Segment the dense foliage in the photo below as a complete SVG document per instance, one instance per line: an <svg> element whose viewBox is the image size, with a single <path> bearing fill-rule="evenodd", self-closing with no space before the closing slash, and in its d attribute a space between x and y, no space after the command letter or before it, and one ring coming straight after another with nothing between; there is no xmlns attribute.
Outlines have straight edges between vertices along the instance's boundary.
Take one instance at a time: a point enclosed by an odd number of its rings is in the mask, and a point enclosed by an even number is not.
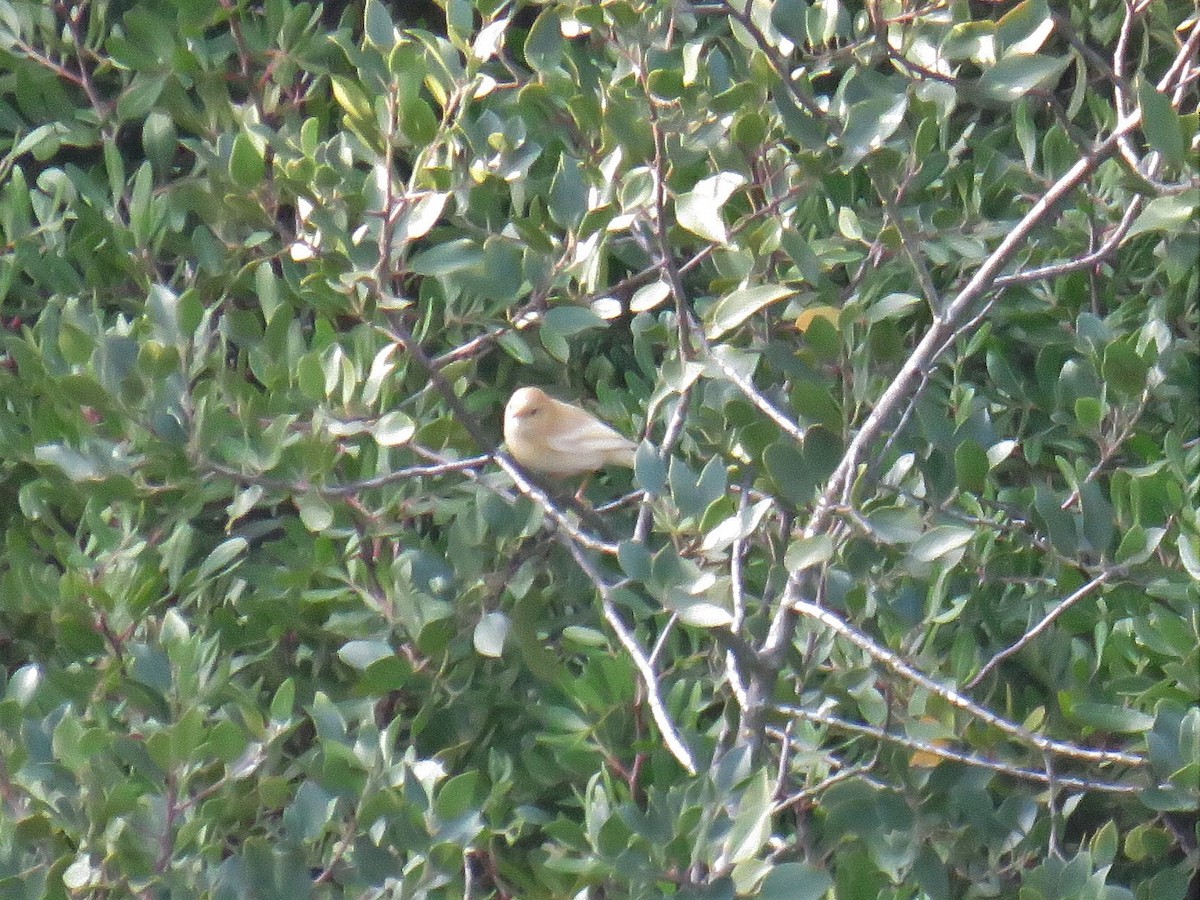
<svg viewBox="0 0 1200 900"><path fill-rule="evenodd" d="M320 6L288 0L0 0L0 895L7 897L1080 897L1182 898L1200 857L1200 514L1197 98L1200 21L1188 0L872 0L456 0ZM584 498L532 479L498 450L503 401L525 383L580 402L641 443L635 468L593 478Z"/></svg>

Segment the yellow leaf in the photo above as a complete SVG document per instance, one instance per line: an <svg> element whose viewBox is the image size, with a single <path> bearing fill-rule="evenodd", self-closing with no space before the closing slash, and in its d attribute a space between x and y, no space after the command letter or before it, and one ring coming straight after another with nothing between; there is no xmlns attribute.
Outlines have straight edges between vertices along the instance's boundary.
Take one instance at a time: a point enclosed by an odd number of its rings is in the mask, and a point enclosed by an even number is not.
<svg viewBox="0 0 1200 900"><path fill-rule="evenodd" d="M933 736L927 737L923 733L934 733L946 730L946 726L937 719L931 716L922 716L915 725L908 728L911 736L918 737L924 744L938 748L947 748L951 746L952 742L950 738ZM910 766L916 768L932 768L944 761L944 757L927 750L915 750L910 757Z"/></svg>
<svg viewBox="0 0 1200 900"><path fill-rule="evenodd" d="M837 329L839 322L840 311L836 308L831 306L816 306L804 310L796 319L796 328L802 333L806 332L815 319L822 318L830 322Z"/></svg>

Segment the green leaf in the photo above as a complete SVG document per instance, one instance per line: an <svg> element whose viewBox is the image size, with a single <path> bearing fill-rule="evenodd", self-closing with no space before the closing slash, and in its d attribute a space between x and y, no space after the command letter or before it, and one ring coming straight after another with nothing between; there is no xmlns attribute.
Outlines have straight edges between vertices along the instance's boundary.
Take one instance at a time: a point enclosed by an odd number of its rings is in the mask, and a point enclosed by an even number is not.
<svg viewBox="0 0 1200 900"><path fill-rule="evenodd" d="M236 537L225 540L215 547L201 564L197 572L197 580L202 583L217 574L227 571L235 566L235 560L247 551L248 543L245 538Z"/></svg>
<svg viewBox="0 0 1200 900"><path fill-rule="evenodd" d="M811 502L818 482L818 477L806 460L800 448L796 447L792 439L782 439L768 446L763 452L763 464L773 482L778 495L788 502L799 506Z"/></svg>
<svg viewBox="0 0 1200 900"><path fill-rule="evenodd" d="M821 900L833 885L832 878L825 871L800 862L785 862L774 867L762 882L755 896L758 900Z"/></svg>
<svg viewBox="0 0 1200 900"><path fill-rule="evenodd" d="M634 475L636 483L651 496L659 496L667 481L667 466L661 454L649 442L644 442L639 446L635 456Z"/></svg>
<svg viewBox="0 0 1200 900"><path fill-rule="evenodd" d="M1055 549L1064 556L1071 557L1078 552L1078 535L1074 516L1061 508L1061 502L1055 492L1039 484L1035 489L1035 507L1046 528L1050 540Z"/></svg>
<svg viewBox="0 0 1200 900"><path fill-rule="evenodd" d="M1017 442L1013 440L1005 440L1000 441L988 448L987 453L988 462L990 468L994 469L1010 457L1017 447Z"/></svg>
<svg viewBox="0 0 1200 900"><path fill-rule="evenodd" d="M305 780L300 786L293 801L283 812L281 819L289 841L306 842L316 841L331 824L335 807L337 802L336 798L311 780Z"/></svg>
<svg viewBox="0 0 1200 900"><path fill-rule="evenodd" d="M1115 858L1119 843L1119 834L1115 822L1111 819L1095 833L1090 843L1089 848L1097 866L1109 866Z"/></svg>
<svg viewBox="0 0 1200 900"><path fill-rule="evenodd" d="M1189 790L1173 787L1164 789L1152 785L1140 792L1139 797L1142 804L1153 810L1164 812L1172 811L1179 812L1194 812L1196 805L1196 796L1194 790ZM1173 892L1173 896L1184 896L1182 889L1187 883L1180 878L1179 889Z"/></svg>
<svg viewBox="0 0 1200 900"><path fill-rule="evenodd" d="M102 478L103 472L95 459L61 443L54 444L41 444L34 448L35 460L57 466L73 483Z"/></svg>
<svg viewBox="0 0 1200 900"><path fill-rule="evenodd" d="M654 69L650 72L646 82L651 94L657 99L667 101L675 101L682 97L684 93L683 74L682 69L674 66Z"/></svg>
<svg viewBox="0 0 1200 900"><path fill-rule="evenodd" d="M1142 128L1151 147L1158 151L1170 165L1183 165L1187 157L1187 149L1180 115L1173 109L1169 98L1155 89L1152 83L1143 75L1138 77L1137 88L1138 100L1142 115Z"/></svg>
<svg viewBox="0 0 1200 900"><path fill-rule="evenodd" d="M844 129L839 139L844 151L840 164L844 171L848 171L866 155L883 147L885 143L896 131L902 122L907 108L907 95L902 93L897 95L875 97L853 104L846 113Z"/></svg>
<svg viewBox="0 0 1200 900"><path fill-rule="evenodd" d="M549 328L566 337L570 337L584 331L596 328L606 328L608 324L587 307L575 306L556 306L546 311L543 320L543 328Z"/></svg>
<svg viewBox="0 0 1200 900"><path fill-rule="evenodd" d="M143 248L149 244L156 227L156 211L153 195L153 169L149 162L145 162L139 167L134 179L133 189L131 193L129 215L131 229L136 245Z"/></svg>
<svg viewBox="0 0 1200 900"><path fill-rule="evenodd" d="M60 328L58 336L58 348L65 361L72 365L85 365L90 361L96 346L93 336L79 327L69 323L63 323Z"/></svg>
<svg viewBox="0 0 1200 900"><path fill-rule="evenodd" d="M386 447L398 446L406 443L414 436L416 429L416 424L410 416L398 410L394 410L381 417L372 430L373 435L377 443Z"/></svg>
<svg viewBox="0 0 1200 900"><path fill-rule="evenodd" d="M954 459L957 482L963 491L978 493L984 492L988 472L990 468L988 456L977 441L967 439L960 443L955 451Z"/></svg>
<svg viewBox="0 0 1200 900"><path fill-rule="evenodd" d="M800 235L790 229L785 229L781 237L781 243L785 251L792 259L800 273L809 284L816 286L824 281L821 262L809 242L805 241Z"/></svg>
<svg viewBox="0 0 1200 900"><path fill-rule="evenodd" d="M715 340L740 325L750 317L774 302L794 295L795 291L783 285L767 284L737 290L721 298L711 309L707 315L706 332L708 339Z"/></svg>
<svg viewBox="0 0 1200 900"><path fill-rule="evenodd" d="M414 274L435 277L443 277L463 271L482 267L485 253L473 239L463 237L437 245L414 256L409 264L409 270Z"/></svg>
<svg viewBox="0 0 1200 900"><path fill-rule="evenodd" d="M524 49L526 60L532 69L544 74L553 71L561 62L567 44L562 34L562 21L558 12L554 7L546 6L535 20L525 40Z"/></svg>
<svg viewBox="0 0 1200 900"><path fill-rule="evenodd" d="M746 538L757 530L762 519L770 509L771 501L765 499L757 502L743 512L730 516L722 520L705 535L701 548L706 553L718 552L728 548L734 541Z"/></svg>
<svg viewBox="0 0 1200 900"><path fill-rule="evenodd" d="M390 53L396 42L395 26L385 5L381 0L367 0L364 9L364 30L367 40L384 54Z"/></svg>
<svg viewBox="0 0 1200 900"><path fill-rule="evenodd" d="M1052 32L1054 25L1046 0L1024 0L1004 14L997 24L996 31L996 38L1001 55L1006 56L1017 54L1032 54L1038 51Z"/></svg>
<svg viewBox="0 0 1200 900"><path fill-rule="evenodd" d="M695 627L708 629L729 627L733 620L731 611L720 605L709 601L688 596L676 591L669 591L663 598L664 607L678 613L681 621L685 624Z"/></svg>
<svg viewBox="0 0 1200 900"><path fill-rule="evenodd" d="M771 12L771 24L782 34L799 47L803 47L807 42L806 16L808 11L808 7L804 0L776 0Z"/></svg>
<svg viewBox="0 0 1200 900"><path fill-rule="evenodd" d="M962 551L975 533L970 529L947 525L935 527L921 536L910 548L910 555L918 561L928 563L941 560L952 566L961 558Z"/></svg>
<svg viewBox="0 0 1200 900"><path fill-rule="evenodd" d="M874 510L867 516L867 522L872 532L878 540L888 544L910 544L921 538L924 533L921 515L915 507L888 507Z"/></svg>
<svg viewBox="0 0 1200 900"><path fill-rule="evenodd" d="M645 312L658 306L671 295L671 286L666 280L658 279L640 287L633 295L630 301L630 311L634 313Z"/></svg>
<svg viewBox="0 0 1200 900"><path fill-rule="evenodd" d="M618 546L618 560L623 571L631 578L637 581L646 582L652 579L653 556L643 543L632 541L623 541Z"/></svg>
<svg viewBox="0 0 1200 900"><path fill-rule="evenodd" d="M264 159L254 141L244 132L239 132L234 139L230 162L230 176L237 186L249 190L256 188L263 180L265 173Z"/></svg>
<svg viewBox="0 0 1200 900"><path fill-rule="evenodd" d="M501 17L489 23L479 30L471 46L472 55L478 60L485 61L489 60L499 52L505 38L510 20L506 17Z"/></svg>
<svg viewBox="0 0 1200 900"><path fill-rule="evenodd" d="M159 73L137 72L129 86L118 99L116 110L118 120L124 122L143 118L151 110L161 94L168 78L167 74Z"/></svg>
<svg viewBox="0 0 1200 900"><path fill-rule="evenodd" d="M672 500L682 514L699 519L711 503L725 491L727 474L723 461L718 457L711 458L697 478L694 471L679 457L673 457L670 461L668 469L668 478Z"/></svg>
<svg viewBox="0 0 1200 900"><path fill-rule="evenodd" d="M1076 420L1081 429L1088 433L1097 434L1105 412L1105 405L1100 397L1080 397L1075 400L1074 411Z"/></svg>
<svg viewBox="0 0 1200 900"><path fill-rule="evenodd" d="M819 484L833 474L841 460L845 447L839 435L825 426L815 425L808 428L805 434L803 450L805 463Z"/></svg>
<svg viewBox="0 0 1200 900"><path fill-rule="evenodd" d="M1126 235L1123 243L1128 243L1132 238L1147 232L1160 232L1174 233L1190 224L1193 220L1200 203L1200 191L1189 190L1175 195L1155 198L1150 201L1136 219Z"/></svg>
<svg viewBox="0 0 1200 900"><path fill-rule="evenodd" d="M675 206L676 218L680 226L701 237L716 243L725 243L728 235L721 211L727 200L747 180L740 173L720 172L698 182L692 190L678 197Z"/></svg>
<svg viewBox="0 0 1200 900"><path fill-rule="evenodd" d="M279 722L289 719L292 715L295 707L295 701L296 689L294 677L288 677L280 685L271 701L269 712L272 721Z"/></svg>
<svg viewBox="0 0 1200 900"><path fill-rule="evenodd" d="M1107 494L1106 488L1096 481L1092 481L1080 486L1081 517L1083 534L1092 550L1101 554L1107 554L1115 533L1115 513Z"/></svg>
<svg viewBox="0 0 1200 900"><path fill-rule="evenodd" d="M579 161L565 154L560 157L557 171L551 185L548 209L555 222L566 228L577 227L587 209L588 187L583 177Z"/></svg>
<svg viewBox="0 0 1200 900"><path fill-rule="evenodd" d="M434 812L442 821L452 821L474 812L478 812L487 795L487 783L480 773L472 770L457 775L447 780L438 791L434 804Z"/></svg>
<svg viewBox="0 0 1200 900"><path fill-rule="evenodd" d="M333 523L334 515L333 509L325 499L319 495L314 493L298 495L295 500L301 520L307 529L312 532L323 532Z"/></svg>
<svg viewBox="0 0 1200 900"><path fill-rule="evenodd" d="M1003 103L1013 103L1031 91L1041 89L1048 90L1053 88L1070 61L1070 57L1049 57L1037 54L1015 53L1001 59L984 71L978 82L978 87L985 96Z"/></svg>
<svg viewBox="0 0 1200 900"><path fill-rule="evenodd" d="M1119 733L1138 733L1147 731L1154 725L1154 717L1148 714L1116 705L1086 701L1070 702L1064 706L1064 712L1067 718L1074 723L1106 732Z"/></svg>
<svg viewBox="0 0 1200 900"><path fill-rule="evenodd" d="M1026 100L1021 100L1014 106L1014 126L1018 144L1021 149L1027 171L1034 171L1037 159L1037 140L1031 108L1032 101Z"/></svg>
<svg viewBox="0 0 1200 900"><path fill-rule="evenodd" d="M788 548L785 555L785 565L789 572L794 575L809 568L823 564L832 558L834 548L832 540L828 535L820 534L793 542Z"/></svg>
<svg viewBox="0 0 1200 900"><path fill-rule="evenodd" d="M74 861L62 871L62 879L65 886L73 892L81 891L98 883L102 874L99 869L91 865L88 854L80 853Z"/></svg>
<svg viewBox="0 0 1200 900"><path fill-rule="evenodd" d="M565 641L589 648L609 648L609 641L605 634L595 629L578 626L569 626L563 629L562 636Z"/></svg>
<svg viewBox="0 0 1200 900"><path fill-rule="evenodd" d="M1157 549L1165 534L1165 528L1146 528L1136 524L1129 527L1122 537L1114 558L1117 565L1128 566L1139 565L1147 561Z"/></svg>
<svg viewBox="0 0 1200 900"><path fill-rule="evenodd" d="M1185 569L1194 580L1200 581L1200 535L1182 530L1177 539L1177 547L1181 561Z"/></svg>
<svg viewBox="0 0 1200 900"><path fill-rule="evenodd" d="M750 781L740 799L726 843L729 861L735 864L755 856L770 835L771 809L770 787L765 768L760 770Z"/></svg>
<svg viewBox="0 0 1200 900"><path fill-rule="evenodd" d="M959 22L952 26L941 45L941 56L950 61L966 59L982 62L985 52L990 54L995 40L995 23L985 19Z"/></svg>
<svg viewBox="0 0 1200 900"><path fill-rule="evenodd" d="M543 319L542 326L539 331L539 337L543 345L550 354L561 362L566 363L570 356L570 345L566 339L584 330L607 326L606 322L589 309L584 307L563 306L548 310Z"/></svg>
<svg viewBox="0 0 1200 900"><path fill-rule="evenodd" d="M865 237L858 214L849 206L839 207L837 220L839 233L851 242L865 243Z"/></svg>
<svg viewBox="0 0 1200 900"><path fill-rule="evenodd" d="M9 678L5 690L4 698L14 701L19 708L23 708L27 706L36 698L38 691L44 680L44 674L42 668L33 664L26 664L17 669Z"/></svg>
<svg viewBox="0 0 1200 900"><path fill-rule="evenodd" d="M365 123L373 118L372 107L367 95L361 88L358 83L344 76L338 75L331 75L331 85L335 99L349 118Z"/></svg>
<svg viewBox="0 0 1200 900"><path fill-rule="evenodd" d="M533 352L528 343L518 333L509 331L500 335L497 342L502 349L518 362L524 365L531 365L534 361Z"/></svg>
<svg viewBox="0 0 1200 900"><path fill-rule="evenodd" d="M354 640L345 642L338 650L338 657L345 664L358 671L363 671L379 660L390 658L396 654L390 645L383 641L373 640Z"/></svg>
<svg viewBox="0 0 1200 900"><path fill-rule="evenodd" d="M557 361L566 364L570 357L570 346L564 335L552 328L541 328L538 337L546 351Z"/></svg>
<svg viewBox="0 0 1200 900"><path fill-rule="evenodd" d="M868 311L867 318L871 325L888 319L899 318L906 314L914 307L922 304L922 299L910 293L890 293L872 305Z"/></svg>
<svg viewBox="0 0 1200 900"><path fill-rule="evenodd" d="M473 645L477 653L483 656L493 658L501 658L505 641L512 623L507 616L500 612L492 612L484 615L477 624L473 633Z"/></svg>
<svg viewBox="0 0 1200 900"><path fill-rule="evenodd" d="M804 149L812 153L823 153L827 148L827 131L825 123L814 116L810 111L799 104L785 85L777 82L773 87L772 98L789 136ZM796 90L803 90L798 85Z"/></svg>
<svg viewBox="0 0 1200 900"><path fill-rule="evenodd" d="M1162 857L1169 849L1173 843L1170 833L1167 829L1155 826L1149 823L1143 823L1132 828L1126 836L1124 847L1125 855L1135 862L1141 862L1147 859L1157 859Z"/></svg>
<svg viewBox="0 0 1200 900"><path fill-rule="evenodd" d="M414 96L405 99L400 110L400 126L403 136L412 144L421 146L431 143L436 136L439 128L438 118L429 105L424 100Z"/></svg>
<svg viewBox="0 0 1200 900"><path fill-rule="evenodd" d="M413 203L407 206L397 222L396 231L397 237L405 241L412 241L425 236L441 218L449 193L425 192Z"/></svg>
<svg viewBox="0 0 1200 900"><path fill-rule="evenodd" d="M1139 397L1146 386L1146 379L1151 366L1137 351L1130 340L1122 340L1110 344L1104 351L1102 373L1106 386L1119 397L1134 398Z"/></svg>
<svg viewBox="0 0 1200 900"><path fill-rule="evenodd" d="M320 355L314 352L309 352L301 356L296 366L296 375L297 383L302 393L307 397L315 401L319 401L325 399L325 375Z"/></svg>

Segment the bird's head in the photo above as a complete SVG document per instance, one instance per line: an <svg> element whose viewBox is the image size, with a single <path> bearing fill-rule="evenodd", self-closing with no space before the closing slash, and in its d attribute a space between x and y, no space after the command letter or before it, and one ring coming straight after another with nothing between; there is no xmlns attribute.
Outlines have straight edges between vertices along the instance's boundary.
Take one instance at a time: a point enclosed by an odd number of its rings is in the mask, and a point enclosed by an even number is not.
<svg viewBox="0 0 1200 900"><path fill-rule="evenodd" d="M527 420L544 411L550 405L550 398L541 390L535 387L523 387L513 393L506 407L506 416L514 420Z"/></svg>

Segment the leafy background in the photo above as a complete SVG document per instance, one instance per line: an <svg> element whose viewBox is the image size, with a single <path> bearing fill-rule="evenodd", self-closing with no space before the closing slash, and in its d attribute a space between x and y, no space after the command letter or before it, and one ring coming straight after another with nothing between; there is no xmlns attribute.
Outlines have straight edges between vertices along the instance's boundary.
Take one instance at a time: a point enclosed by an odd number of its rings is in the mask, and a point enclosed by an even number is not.
<svg viewBox="0 0 1200 900"><path fill-rule="evenodd" d="M0 887L3 897L1184 897L1197 866L1200 732L1197 65L1200 25L1189 2L650 0L307 4L284 0L6 0L0 3ZM520 472L498 448L502 403L520 384L542 384L644 440L635 469L593 480L584 505Z"/></svg>

